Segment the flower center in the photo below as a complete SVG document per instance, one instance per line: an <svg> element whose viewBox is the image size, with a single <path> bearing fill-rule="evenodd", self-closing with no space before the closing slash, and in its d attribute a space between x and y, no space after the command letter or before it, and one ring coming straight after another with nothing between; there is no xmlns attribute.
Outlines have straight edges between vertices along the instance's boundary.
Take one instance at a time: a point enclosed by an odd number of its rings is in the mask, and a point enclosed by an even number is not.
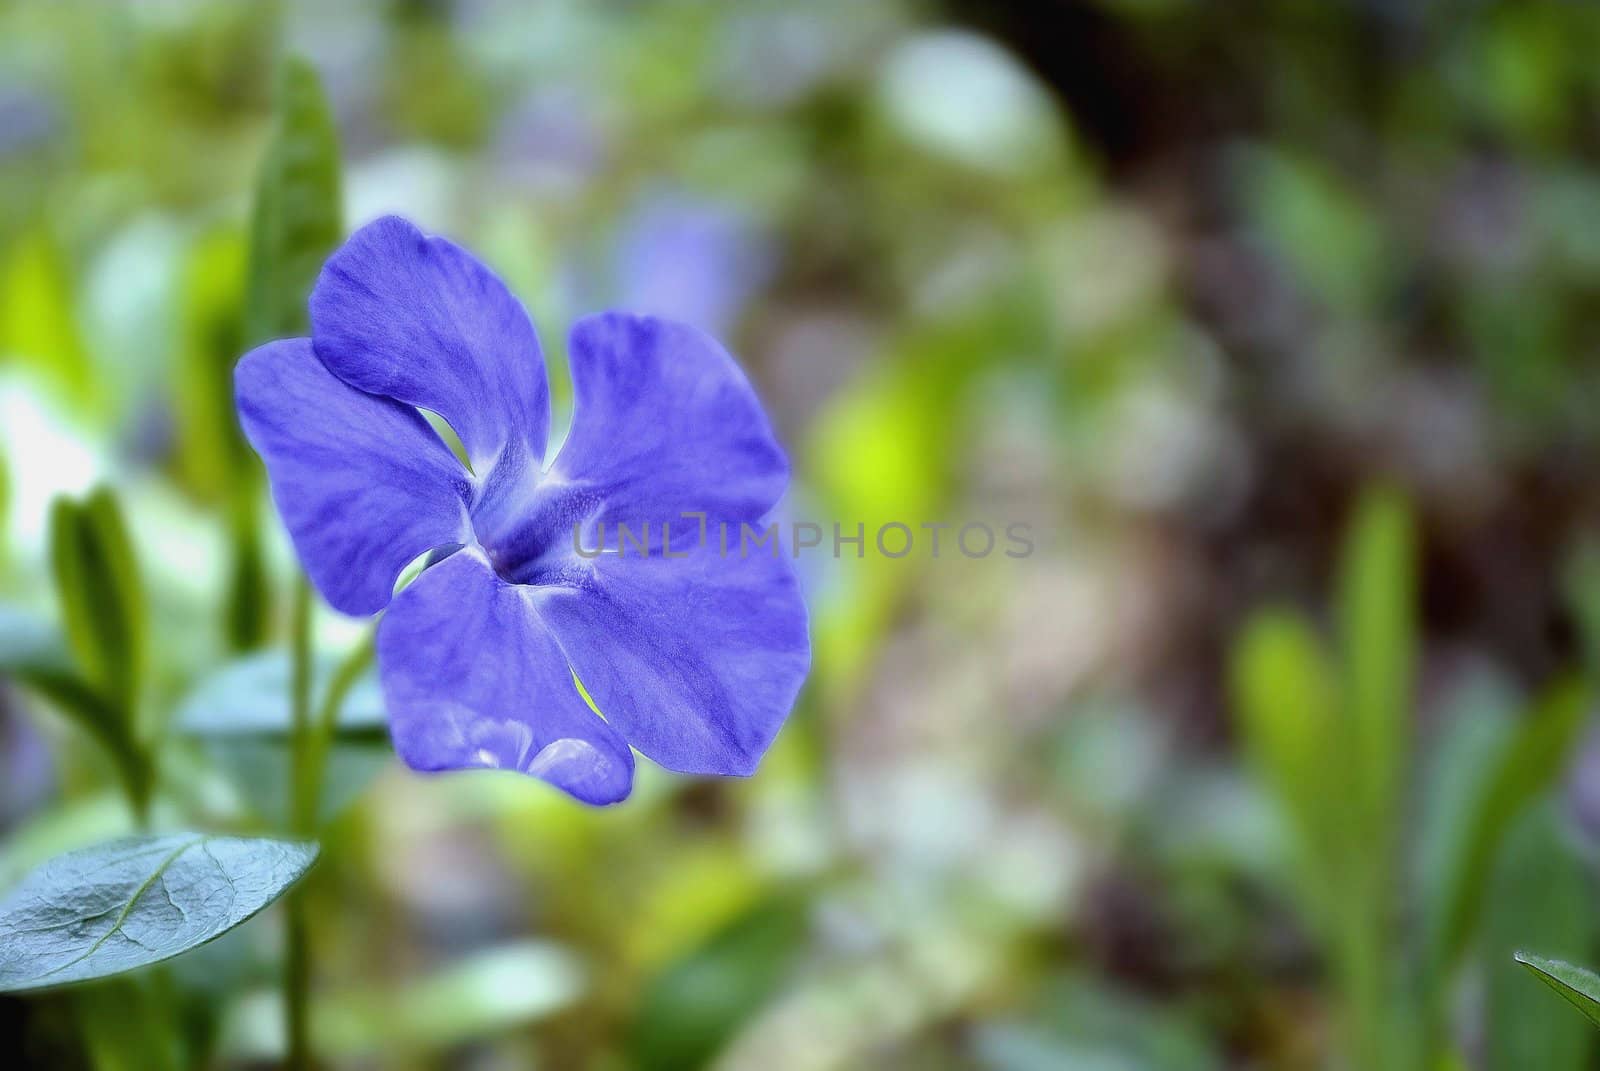
<svg viewBox="0 0 1600 1071"><path fill-rule="evenodd" d="M472 509L473 529L493 568L506 581L517 584L570 584L586 571L583 560L574 552L574 531L585 534L600 505L599 497L583 485L565 482L534 470L494 478L484 487Z"/></svg>

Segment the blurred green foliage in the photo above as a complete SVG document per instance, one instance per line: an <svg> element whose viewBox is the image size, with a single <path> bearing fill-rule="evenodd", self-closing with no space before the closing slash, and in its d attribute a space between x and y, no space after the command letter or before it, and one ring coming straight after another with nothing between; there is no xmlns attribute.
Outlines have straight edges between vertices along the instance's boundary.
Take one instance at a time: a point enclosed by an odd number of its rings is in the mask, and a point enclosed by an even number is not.
<svg viewBox="0 0 1600 1071"><path fill-rule="evenodd" d="M1597 10L1580 4L1284 4L933 2L172 4L14 3L0 7L0 774L0 886L60 852L132 831L122 789L151 790L150 823L261 834L287 820L289 551L231 411L231 365L251 343L304 329L303 293L345 228L390 210L475 248L506 278L541 328L560 425L570 400L561 339L573 318L614 304L704 319L749 369L795 461L785 518L822 524L824 545L798 560L813 612L815 672L796 714L755 779L705 784L648 770L626 807L595 814L513 775L422 779L396 767L359 679L329 752L324 862L305 892L319 970L312 1030L334 1066L1108 1069L1585 1068L1596 1058L1586 1024L1509 958L1515 951L1600 963L1592 889L1600 778L1588 722L1600 646L1595 305L1600 288ZM0 1029L34 1067L269 1066L283 1051L276 934L252 924L165 969L68 995L0 1001ZM1031 524L1037 553L966 559L953 541L967 521ZM359 630L319 611L317 706ZM872 545L886 520L910 524L919 552L889 560ZM1541 975L1581 995L1586 981L1546 964ZM664 264L687 292L641 285ZM935 559L922 523L950 523ZM650 228L709 215L719 227Z"/></svg>

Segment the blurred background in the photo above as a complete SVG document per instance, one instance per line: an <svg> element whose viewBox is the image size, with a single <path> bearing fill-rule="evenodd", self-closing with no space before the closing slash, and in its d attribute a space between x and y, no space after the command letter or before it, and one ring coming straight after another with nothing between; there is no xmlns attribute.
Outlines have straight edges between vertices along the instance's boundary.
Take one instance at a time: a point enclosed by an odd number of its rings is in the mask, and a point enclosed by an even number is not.
<svg viewBox="0 0 1600 1071"><path fill-rule="evenodd" d="M1600 245L1600 8L1570 3L873 0L584 3L579 0L248 4L0 4L0 602L53 613L47 530L51 499L108 483L120 495L149 608L150 724L167 740L156 824L271 829L283 806L272 740L208 739L191 716L195 688L234 657L283 646L293 557L232 423L227 376L244 347L250 209L283 56L302 55L322 76L342 141L346 225L394 211L472 248L507 280L539 326L564 421L566 327L609 306L685 318L723 338L747 367L796 463L788 517L824 523L1029 523L1037 548L1028 558L814 553L800 560L812 610L815 668L795 714L755 779L701 782L646 769L627 805L592 812L534 781L491 774L424 779L401 768L378 733L341 741L334 761L337 814L312 883L319 1045L331 1066L365 1068L749 1069L1581 1069L1595 1066L1590 1027L1510 962L1514 949L1600 960L1600 737L1589 738L1587 685L1600 659ZM96 988L0 1003L0 1030L41 1068L272 1067L280 1054L277 912L160 971ZM109 764L44 698L0 680L0 887L49 855L132 828ZM337 652L360 628L324 611L318 642ZM236 548L255 539L264 572L241 578ZM259 588L247 621L229 596Z"/></svg>

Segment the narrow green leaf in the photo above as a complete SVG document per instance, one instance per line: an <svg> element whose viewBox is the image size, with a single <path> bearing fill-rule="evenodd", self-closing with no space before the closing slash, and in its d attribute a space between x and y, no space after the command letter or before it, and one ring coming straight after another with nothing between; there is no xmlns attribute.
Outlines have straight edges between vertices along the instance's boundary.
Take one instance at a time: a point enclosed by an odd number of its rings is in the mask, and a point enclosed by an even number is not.
<svg viewBox="0 0 1600 1071"><path fill-rule="evenodd" d="M1379 487L1364 494L1345 540L1339 581L1338 610L1347 681L1346 708L1355 749L1354 775L1360 786L1364 825L1371 836L1383 837L1396 827L1392 819L1407 761L1412 723L1412 676L1416 645L1415 537L1409 509L1397 491Z"/></svg>
<svg viewBox="0 0 1600 1071"><path fill-rule="evenodd" d="M1517 952L1515 959L1583 1014L1592 1023L1600 1027L1600 976L1586 969L1557 960L1546 958L1526 952Z"/></svg>
<svg viewBox="0 0 1600 1071"><path fill-rule="evenodd" d="M147 758L133 738L131 721L76 669L66 640L58 628L38 617L11 607L0 605L0 677L8 677L44 698L98 741L113 759L136 810L140 809L149 792L149 771Z"/></svg>
<svg viewBox="0 0 1600 1071"><path fill-rule="evenodd" d="M1467 945L1479 918L1485 885L1505 832L1533 799L1547 788L1565 767L1582 728L1589 705L1589 689L1579 680L1560 683L1544 695L1485 774L1469 807L1469 828L1460 852L1444 885L1446 892L1435 913L1437 920L1428 937L1426 973L1441 985Z"/></svg>
<svg viewBox="0 0 1600 1071"><path fill-rule="evenodd" d="M1486 784L1491 782L1518 728L1525 701L1509 681L1494 673L1479 671L1460 681L1440 700L1438 725L1425 744L1420 811L1409 871L1417 892L1418 917L1434 927L1448 913L1450 901L1457 895L1464 861L1470 855L1477 830L1473 821Z"/></svg>
<svg viewBox="0 0 1600 1071"><path fill-rule="evenodd" d="M0 993L34 990L110 976L175 957L215 938L248 920L278 897L310 868L318 852L316 844L183 833L120 839L59 856L32 872L0 904Z"/></svg>
<svg viewBox="0 0 1600 1071"><path fill-rule="evenodd" d="M261 500L258 486L260 475L258 470L247 470L253 473L234 485L228 501L228 522L232 551L226 599L227 615L227 633L231 649L240 652L256 649L267 640L272 601L261 533Z"/></svg>
<svg viewBox="0 0 1600 1071"><path fill-rule="evenodd" d="M322 264L343 236L338 143L333 117L313 66L301 59L291 59L284 64L279 81L276 128L259 176L252 222L246 309L246 341L252 345L274 338L309 335L307 300Z"/></svg>
<svg viewBox="0 0 1600 1071"><path fill-rule="evenodd" d="M182 448L175 455L178 474L191 494L219 508L229 528L231 558L225 599L227 636L231 650L241 651L259 648L269 633L270 603L261 537L261 471L240 430L234 406L233 369L246 347L244 317L248 248L243 234L227 228L205 236L191 250L183 279L181 372L174 386L175 415Z"/></svg>
<svg viewBox="0 0 1600 1071"><path fill-rule="evenodd" d="M1338 746L1341 739L1337 717L1339 690L1326 654L1308 622L1294 612L1279 610L1257 612L1247 623L1233 651L1231 671L1232 693L1246 754L1295 825L1308 865L1316 872L1307 885L1322 889L1322 877L1337 868L1340 816L1347 802L1335 779L1345 776Z"/></svg>
<svg viewBox="0 0 1600 1071"><path fill-rule="evenodd" d="M314 67L302 59L290 58L280 70L275 128L259 173L252 213L245 299L244 344L255 345L276 338L309 335L308 298L322 265L343 236L338 137L333 117ZM227 604L228 635L234 650L250 650L264 641L270 605L263 550L259 540L259 469L245 466L251 477L234 480L228 508L232 556Z"/></svg>
<svg viewBox="0 0 1600 1071"><path fill-rule="evenodd" d="M145 609L143 591L120 509L112 492L102 487L78 504L62 497L53 504L51 518L52 563L68 640L84 677L131 725L138 703L142 675Z"/></svg>
<svg viewBox="0 0 1600 1071"><path fill-rule="evenodd" d="M10 251L0 283L0 353L22 359L52 379L66 398L89 409L104 398L94 376L91 359L79 332L72 297L72 283L69 267L56 243L42 231L22 237Z"/></svg>
<svg viewBox="0 0 1600 1071"><path fill-rule="evenodd" d="M244 317L248 251L243 235L228 230L215 233L196 243L184 275L182 371L175 388L176 413L182 445L175 458L186 487L198 497L219 507L229 529L231 557L225 602L227 634L231 650L242 651L259 648L269 633L270 603L261 536L261 472L240 431L234 405L233 368L246 347Z"/></svg>
<svg viewBox="0 0 1600 1071"><path fill-rule="evenodd" d="M234 407L233 368L245 348L243 317L248 250L242 234L232 229L213 232L197 242L189 253L182 277L181 337L179 373L173 385L174 416L180 445L173 462L186 489L203 501L223 502L242 473L248 469L249 451L240 432Z"/></svg>
<svg viewBox="0 0 1600 1071"><path fill-rule="evenodd" d="M1485 995L1487 1071L1582 1071L1589 1066L1597 1034L1529 983L1512 959L1518 948L1529 944L1565 956L1585 956L1597 932L1586 870L1569 845L1558 807L1549 799L1525 812L1507 836L1489 884L1483 928L1487 983Z"/></svg>

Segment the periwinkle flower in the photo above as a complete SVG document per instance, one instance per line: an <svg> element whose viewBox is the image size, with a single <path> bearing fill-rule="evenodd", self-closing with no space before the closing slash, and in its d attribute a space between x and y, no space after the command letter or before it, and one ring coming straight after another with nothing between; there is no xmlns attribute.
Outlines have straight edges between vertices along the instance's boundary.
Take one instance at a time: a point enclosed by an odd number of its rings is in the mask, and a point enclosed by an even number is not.
<svg viewBox="0 0 1600 1071"><path fill-rule="evenodd" d="M529 317L500 280L460 247L391 216L360 229L325 264L310 300L311 337L271 341L243 357L236 371L236 401L244 432L266 464L273 496L311 581L333 607L352 616L386 612L376 637L379 669L397 752L414 769L510 768L537 776L590 804L616 803L631 791L635 749L668 769L693 774L744 775L752 772L787 716L810 664L806 614L790 565L783 555L724 553L684 513L704 513L708 530L758 521L776 504L788 481L788 464L754 392L733 359L712 338L677 322L607 313L577 323L568 345L576 403L572 428L554 461L544 466L550 404L542 355ZM455 550L393 597L400 570L427 551ZM470 465L464 468L417 410L435 412L458 434ZM619 522L650 535L647 554L612 539ZM603 716L585 703L574 674Z"/></svg>
<svg viewBox="0 0 1600 1071"><path fill-rule="evenodd" d="M657 194L645 201L630 217L619 238L616 254L616 283L620 305L643 312L671 317L711 332L722 332L734 321L752 296L764 286L773 270L774 256L771 244L747 216L724 205L680 194Z"/></svg>

